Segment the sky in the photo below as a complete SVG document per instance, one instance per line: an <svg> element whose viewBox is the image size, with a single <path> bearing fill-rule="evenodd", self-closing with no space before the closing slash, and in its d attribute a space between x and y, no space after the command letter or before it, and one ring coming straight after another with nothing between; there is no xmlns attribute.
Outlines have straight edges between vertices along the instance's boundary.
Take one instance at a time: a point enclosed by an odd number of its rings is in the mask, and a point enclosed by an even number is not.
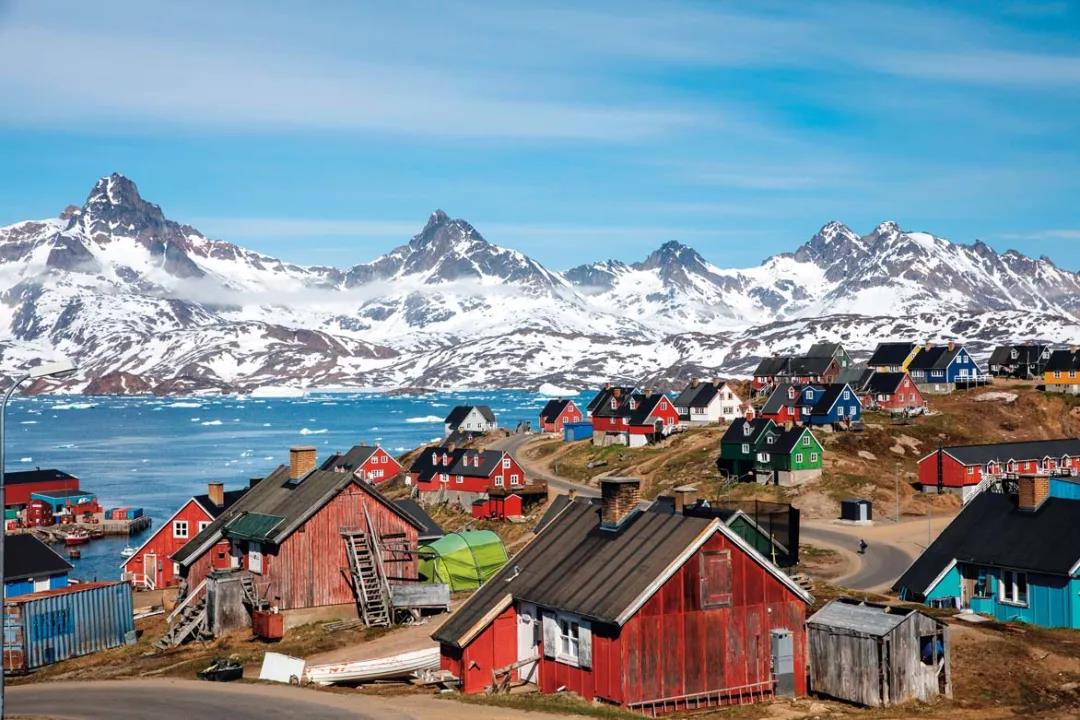
<svg viewBox="0 0 1080 720"><path fill-rule="evenodd" d="M298 3L270 2L98 3L0 0L0 225L55 215L67 204L81 204L97 178L115 171L126 175L170 216L210 235L300 263L344 266L372 259L416 233L436 207L470 222L491 242L519 249L556 270L599 259L639 260L667 240L683 241L723 268L755 265L776 252L792 251L834 218L865 234L885 220L968 244L979 238L1001 251L1012 248L1080 270L1080 2L923 3L803 2L490 2Z"/></svg>

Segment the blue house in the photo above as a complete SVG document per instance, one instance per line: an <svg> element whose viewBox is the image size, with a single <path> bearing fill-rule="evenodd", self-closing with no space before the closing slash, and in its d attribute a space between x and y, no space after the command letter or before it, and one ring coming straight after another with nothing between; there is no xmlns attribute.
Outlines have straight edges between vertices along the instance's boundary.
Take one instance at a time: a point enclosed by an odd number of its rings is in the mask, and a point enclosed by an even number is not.
<svg viewBox="0 0 1080 720"><path fill-rule="evenodd" d="M4 548L4 569L5 597L9 598L41 591L68 587L68 572L74 568L71 564L48 546L30 534L16 534L6 536Z"/></svg>
<svg viewBox="0 0 1080 720"><path fill-rule="evenodd" d="M1016 621L1048 627L1080 628L1080 489L1075 483L1038 476L1023 476L1019 481L1019 496L986 491L975 497L892 587L901 599L949 607L967 608L1003 621Z"/></svg>
<svg viewBox="0 0 1080 720"><path fill-rule="evenodd" d="M951 341L946 346L933 346L929 344L921 348L909 364L907 369L913 380L922 392L949 393L956 389L957 385L966 386L984 380L984 372L963 346Z"/></svg>
<svg viewBox="0 0 1080 720"><path fill-rule="evenodd" d="M802 388L799 400L801 422L815 426L833 425L860 421L862 414L862 404L855 391L847 383L835 383L826 385L809 385Z"/></svg>

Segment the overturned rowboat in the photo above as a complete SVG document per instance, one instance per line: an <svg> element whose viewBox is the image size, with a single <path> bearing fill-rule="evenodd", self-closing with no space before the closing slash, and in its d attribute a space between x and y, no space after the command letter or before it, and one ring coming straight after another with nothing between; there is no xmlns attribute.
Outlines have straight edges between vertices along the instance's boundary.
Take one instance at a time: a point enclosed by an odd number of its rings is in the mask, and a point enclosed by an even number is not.
<svg viewBox="0 0 1080 720"><path fill-rule="evenodd" d="M324 685L339 683L357 683L381 680L407 678L420 671L437 669L440 664L440 652L438 646L376 659L312 666L307 667L306 676L309 682Z"/></svg>

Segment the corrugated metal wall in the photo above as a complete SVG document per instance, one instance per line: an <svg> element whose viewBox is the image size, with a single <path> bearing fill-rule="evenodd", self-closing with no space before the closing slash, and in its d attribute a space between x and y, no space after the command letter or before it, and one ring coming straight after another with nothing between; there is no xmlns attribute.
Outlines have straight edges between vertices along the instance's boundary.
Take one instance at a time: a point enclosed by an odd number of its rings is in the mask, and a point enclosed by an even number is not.
<svg viewBox="0 0 1080 720"><path fill-rule="evenodd" d="M131 586L127 583L106 584L94 584L82 590L76 586L69 590L44 593L32 598L18 599L8 603L5 621L5 669L25 671L67 659L122 645L128 633L134 631Z"/></svg>

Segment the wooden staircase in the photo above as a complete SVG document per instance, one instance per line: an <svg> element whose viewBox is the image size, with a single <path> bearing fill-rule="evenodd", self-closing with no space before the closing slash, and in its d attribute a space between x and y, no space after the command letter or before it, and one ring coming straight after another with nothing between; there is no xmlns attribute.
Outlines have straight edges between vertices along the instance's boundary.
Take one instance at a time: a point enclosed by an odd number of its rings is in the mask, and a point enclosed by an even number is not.
<svg viewBox="0 0 1080 720"><path fill-rule="evenodd" d="M349 528L341 533L346 546L346 553L349 560L351 574L362 621L368 626L388 626L392 624L389 585L384 571L378 539L373 532ZM365 519L370 530L371 523L365 507Z"/></svg>
<svg viewBox="0 0 1080 720"><path fill-rule="evenodd" d="M267 601L261 597L255 585L253 576L249 573L245 573L240 576L240 582L244 596L244 603L248 605L252 611L264 610L267 605Z"/></svg>
<svg viewBox="0 0 1080 720"><path fill-rule="evenodd" d="M173 648L191 638L198 639L208 639L212 636L209 630L207 609L208 599L205 590L206 584L205 580L166 618L169 625L167 632L155 642L154 646L158 649L163 650Z"/></svg>

